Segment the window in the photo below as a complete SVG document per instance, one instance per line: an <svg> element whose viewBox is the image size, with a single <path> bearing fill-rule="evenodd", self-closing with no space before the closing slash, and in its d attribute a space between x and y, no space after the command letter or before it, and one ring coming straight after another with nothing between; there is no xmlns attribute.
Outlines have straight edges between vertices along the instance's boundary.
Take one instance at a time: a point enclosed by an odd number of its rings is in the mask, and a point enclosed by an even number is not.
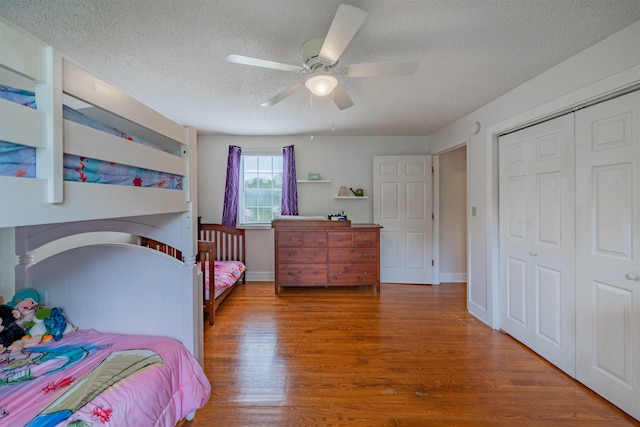
<svg viewBox="0 0 640 427"><path fill-rule="evenodd" d="M242 154L241 158L239 214L239 224L244 225L269 225L274 218L280 216L281 208L283 173L283 154Z"/></svg>

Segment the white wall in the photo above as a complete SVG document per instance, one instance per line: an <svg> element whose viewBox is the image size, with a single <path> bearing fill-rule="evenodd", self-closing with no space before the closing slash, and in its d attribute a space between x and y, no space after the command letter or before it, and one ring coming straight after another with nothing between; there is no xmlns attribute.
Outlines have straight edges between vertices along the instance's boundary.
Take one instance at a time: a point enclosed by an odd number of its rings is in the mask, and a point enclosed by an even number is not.
<svg viewBox="0 0 640 427"><path fill-rule="evenodd" d="M222 215L228 146L239 145L245 152L263 149L280 152L283 146L295 145L297 179L306 179L308 172L316 172L326 179L331 179L332 183L298 183L299 215L325 215L344 210L353 223L368 223L373 222L372 199L352 200L336 200L340 186L362 188L371 194L373 177L372 167L374 155L427 154L426 138L418 137L350 137L316 136L311 141L308 136L270 137L198 135L198 191L199 213L204 223L220 223ZM248 280L274 280L273 231L268 228L247 229L247 250Z"/></svg>
<svg viewBox="0 0 640 427"><path fill-rule="evenodd" d="M459 144L459 141L467 141L469 164L468 177L469 201L468 212L476 206L477 216L469 216L469 237L468 308L477 317L495 327L499 326L497 320L498 252L497 201L497 134L552 116L619 90L640 84L640 25L639 21L538 76L429 137L430 152L434 153ZM481 123L482 127L479 133L472 135L471 126L476 121Z"/></svg>
<svg viewBox="0 0 640 427"><path fill-rule="evenodd" d="M451 282L458 283L467 281L467 265L466 234L467 211L466 206L467 196L466 145L439 155L439 268L440 282Z"/></svg>

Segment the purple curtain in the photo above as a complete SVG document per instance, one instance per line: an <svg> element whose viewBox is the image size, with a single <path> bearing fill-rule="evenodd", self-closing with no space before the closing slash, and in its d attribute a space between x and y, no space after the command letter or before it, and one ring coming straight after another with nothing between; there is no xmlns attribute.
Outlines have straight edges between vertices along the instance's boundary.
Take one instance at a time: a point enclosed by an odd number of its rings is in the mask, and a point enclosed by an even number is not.
<svg viewBox="0 0 640 427"><path fill-rule="evenodd" d="M295 157L294 147L292 144L291 146L283 147L283 179L282 192L281 215L298 215L298 209L297 186L296 180Z"/></svg>
<svg viewBox="0 0 640 427"><path fill-rule="evenodd" d="M228 226L234 227L237 225L239 190L240 170L241 148L237 146L229 145L226 181L224 202L222 218L222 224Z"/></svg>

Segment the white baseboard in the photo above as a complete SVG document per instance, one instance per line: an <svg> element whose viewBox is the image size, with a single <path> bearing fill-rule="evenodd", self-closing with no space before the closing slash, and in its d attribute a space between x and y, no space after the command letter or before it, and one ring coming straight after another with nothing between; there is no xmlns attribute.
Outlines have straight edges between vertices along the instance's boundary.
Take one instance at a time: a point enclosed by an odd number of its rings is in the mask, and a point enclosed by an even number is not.
<svg viewBox="0 0 640 427"><path fill-rule="evenodd" d="M274 272L266 271L260 272L252 271L248 270L246 273L246 280L249 281L275 281Z"/></svg>
<svg viewBox="0 0 640 427"><path fill-rule="evenodd" d="M440 276L440 283L466 283L467 281L467 273L441 273Z"/></svg>
<svg viewBox="0 0 640 427"><path fill-rule="evenodd" d="M273 272L269 271L246 271L246 281L274 281L275 277ZM440 283L467 283L467 273L444 273L440 275Z"/></svg>

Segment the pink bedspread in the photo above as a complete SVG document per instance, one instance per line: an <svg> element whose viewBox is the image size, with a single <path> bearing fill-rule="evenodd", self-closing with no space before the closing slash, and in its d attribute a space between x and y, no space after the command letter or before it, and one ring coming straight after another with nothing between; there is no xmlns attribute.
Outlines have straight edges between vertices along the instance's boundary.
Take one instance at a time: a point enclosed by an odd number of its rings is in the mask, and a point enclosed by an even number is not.
<svg viewBox="0 0 640 427"><path fill-rule="evenodd" d="M200 408L208 401L210 394L210 383L198 363L180 342L172 339L146 336L103 334L90 329L66 334L60 341L44 343L14 355L0 354L0 426L173 426L188 414Z"/></svg>
<svg viewBox="0 0 640 427"><path fill-rule="evenodd" d="M241 261L220 261L216 260L214 264L214 299L218 297L220 294L233 285L246 269L246 267ZM209 284L208 261L205 261L205 299L209 299L210 288Z"/></svg>

